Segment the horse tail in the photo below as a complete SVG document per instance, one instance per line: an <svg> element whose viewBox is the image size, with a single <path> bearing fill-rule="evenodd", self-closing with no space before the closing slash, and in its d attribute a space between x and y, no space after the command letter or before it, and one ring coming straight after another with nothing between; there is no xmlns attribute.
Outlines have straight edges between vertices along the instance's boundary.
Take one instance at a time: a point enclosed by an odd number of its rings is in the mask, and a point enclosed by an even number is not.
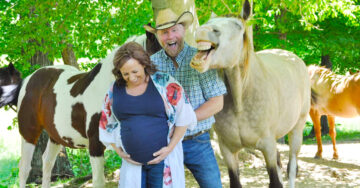
<svg viewBox="0 0 360 188"><path fill-rule="evenodd" d="M318 95L312 88L311 90L311 105L315 105L317 102Z"/></svg>
<svg viewBox="0 0 360 188"><path fill-rule="evenodd" d="M11 105L17 106L18 98L22 84L23 80L21 79L19 83L9 85L1 86L0 89L0 108L6 105L8 105L13 106Z"/></svg>

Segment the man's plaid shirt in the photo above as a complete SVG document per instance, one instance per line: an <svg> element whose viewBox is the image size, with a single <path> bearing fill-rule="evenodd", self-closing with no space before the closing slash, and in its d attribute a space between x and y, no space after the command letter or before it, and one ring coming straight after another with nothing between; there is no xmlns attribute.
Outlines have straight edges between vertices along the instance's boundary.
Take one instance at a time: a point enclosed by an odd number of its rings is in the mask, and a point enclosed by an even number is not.
<svg viewBox="0 0 360 188"><path fill-rule="evenodd" d="M191 104L194 109L196 109L204 103L210 98L222 95L226 93L226 88L223 82L219 77L216 70L210 70L204 73L200 73L190 67L190 62L192 58L196 53L197 49L189 46L185 42L184 48L179 54L176 58L176 62L178 63L179 67L177 68L174 66L172 60L168 57L163 49L156 53L151 56L151 59L156 66L159 71L168 73L176 79L181 84L189 98ZM213 116L209 118L201 121L197 125L194 130L191 131L187 130L185 136L193 135L201 131L210 129L215 120Z"/></svg>

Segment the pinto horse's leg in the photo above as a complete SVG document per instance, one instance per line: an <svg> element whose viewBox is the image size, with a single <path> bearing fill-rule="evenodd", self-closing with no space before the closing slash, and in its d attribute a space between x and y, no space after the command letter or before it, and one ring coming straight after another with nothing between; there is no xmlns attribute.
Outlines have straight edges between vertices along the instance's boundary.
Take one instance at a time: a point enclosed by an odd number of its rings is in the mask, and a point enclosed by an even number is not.
<svg viewBox="0 0 360 188"><path fill-rule="evenodd" d="M276 140L277 139L268 137L269 138L264 138L258 142L257 146L262 152L264 156L266 163L266 165L270 180L270 184L269 187L272 188L281 188L283 187L282 182L283 182L281 169L278 165L277 158L278 157L277 152L276 144Z"/></svg>
<svg viewBox="0 0 360 188"><path fill-rule="evenodd" d="M289 162L287 168L287 173L289 180L289 186L290 188L294 188L295 186L295 180L298 173L298 170L297 157L300 151L301 146L303 138L303 130L306 120L306 118L307 114L303 114L300 118L292 131L288 133L289 143L289 148L290 146L289 153Z"/></svg>
<svg viewBox="0 0 360 188"><path fill-rule="evenodd" d="M310 111L310 116L313 122L316 138L317 142L318 150L315 156L315 158L322 158L322 148L321 131L321 124L320 119L321 115L319 113L316 109L311 108Z"/></svg>
<svg viewBox="0 0 360 188"><path fill-rule="evenodd" d="M21 158L19 164L19 184L20 188L25 188L27 179L29 175L31 168L31 162L35 148L35 145L30 143L26 142L24 138L21 138Z"/></svg>
<svg viewBox="0 0 360 188"><path fill-rule="evenodd" d="M56 160L56 158L61 149L61 145L51 142L51 139L49 139L46 149L42 156L43 164L43 168L42 187L45 188L50 188L51 178L51 172Z"/></svg>
<svg viewBox="0 0 360 188"><path fill-rule="evenodd" d="M333 151L334 151L333 155L333 159L338 159L338 155L336 145L336 134L335 121L335 117L333 116L328 115L327 118L328 118L329 130L329 134L332 140L333 146Z"/></svg>
<svg viewBox="0 0 360 188"><path fill-rule="evenodd" d="M105 186L104 168L104 157L102 156L97 157L91 156L90 157L90 161L92 169L92 173L93 187L96 188L101 188Z"/></svg>
<svg viewBox="0 0 360 188"><path fill-rule="evenodd" d="M105 147L99 140L98 125L94 123L91 123L88 133L89 137L89 147L90 161L92 169L92 173L93 187L96 188L101 188L105 187L104 165L104 155ZM98 118L97 121L93 121L98 123Z"/></svg>
<svg viewBox="0 0 360 188"><path fill-rule="evenodd" d="M227 146L222 143L220 139L219 140L219 144L220 150L225 161L227 168L228 166L228 171L230 182L230 188L240 188L242 187L239 179L239 171L238 160L238 156L236 152L235 154L230 151Z"/></svg>

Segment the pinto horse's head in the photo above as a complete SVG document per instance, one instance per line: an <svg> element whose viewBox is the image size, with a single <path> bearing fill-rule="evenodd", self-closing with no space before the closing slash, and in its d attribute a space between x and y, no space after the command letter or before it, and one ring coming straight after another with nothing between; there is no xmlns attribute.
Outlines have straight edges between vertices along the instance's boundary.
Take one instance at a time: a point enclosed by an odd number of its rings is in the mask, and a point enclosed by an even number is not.
<svg viewBox="0 0 360 188"><path fill-rule="evenodd" d="M15 68L11 62L8 67L6 67L0 68L0 107L1 107L8 104L16 105L19 91L22 79L19 71L15 69Z"/></svg>

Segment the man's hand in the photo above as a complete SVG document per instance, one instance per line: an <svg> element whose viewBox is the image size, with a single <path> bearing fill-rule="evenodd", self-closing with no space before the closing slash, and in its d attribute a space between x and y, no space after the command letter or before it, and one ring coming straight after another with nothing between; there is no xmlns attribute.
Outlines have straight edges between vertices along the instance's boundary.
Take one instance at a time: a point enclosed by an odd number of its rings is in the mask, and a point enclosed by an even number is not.
<svg viewBox="0 0 360 188"><path fill-rule="evenodd" d="M172 150L167 146L160 149L160 150L154 153L153 154L154 158L155 156L156 158L148 162L147 164L157 164L161 162L163 160L169 155Z"/></svg>

